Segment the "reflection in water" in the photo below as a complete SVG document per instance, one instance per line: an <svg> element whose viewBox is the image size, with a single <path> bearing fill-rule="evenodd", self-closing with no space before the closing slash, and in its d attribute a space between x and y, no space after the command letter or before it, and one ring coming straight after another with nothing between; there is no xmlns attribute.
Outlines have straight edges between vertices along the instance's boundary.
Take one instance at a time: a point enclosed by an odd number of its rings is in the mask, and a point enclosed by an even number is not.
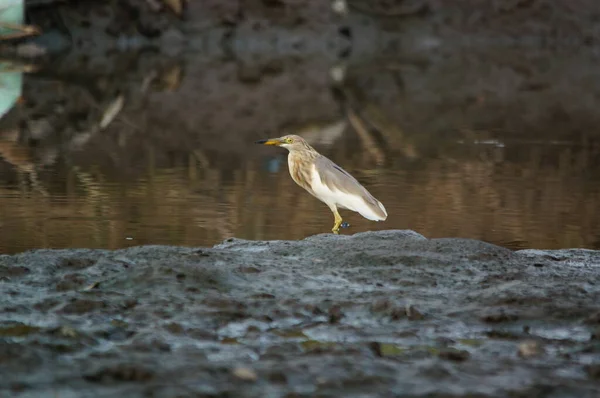
<svg viewBox="0 0 600 398"><path fill-rule="evenodd" d="M277 153L253 145L253 141L266 135L295 133L306 137L317 149L356 176L386 206L389 216L385 223L372 223L349 211L341 215L352 225L342 234L378 229L412 229L429 237L471 237L514 248L532 247L545 248L579 247L600 248L600 199L598 147L594 142L537 140L472 129L455 130L452 134L438 134L425 124L404 126L391 116L385 102L367 98L353 87L330 92L327 61L270 62L255 79L240 78L240 65L187 59L186 68L200 72L183 74L181 65L140 66L134 75L121 71L86 79L66 73L27 75L25 99L6 112L0 130L0 252L7 253L42 247L86 247L115 248L144 244L211 245L229 237L252 239L297 239L330 231L330 211L289 179L284 149ZM294 95L277 96L284 89Z"/></svg>
<svg viewBox="0 0 600 398"><path fill-rule="evenodd" d="M25 0L5 0L0 3L0 40L5 40L22 38L27 36L39 34L39 28L35 27L36 26L23 25L25 10Z"/></svg>

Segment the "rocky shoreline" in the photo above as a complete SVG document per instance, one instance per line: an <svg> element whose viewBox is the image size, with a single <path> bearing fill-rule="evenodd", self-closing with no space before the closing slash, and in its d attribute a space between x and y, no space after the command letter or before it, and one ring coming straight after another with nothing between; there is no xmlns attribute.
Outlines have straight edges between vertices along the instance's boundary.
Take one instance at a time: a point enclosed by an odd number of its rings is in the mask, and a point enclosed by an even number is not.
<svg viewBox="0 0 600 398"><path fill-rule="evenodd" d="M393 230L336 236L324 233L298 241L246 241L232 238L212 248L145 246L119 250L36 250L0 258L0 289L3 299L0 321L0 395L23 397L53 396L68 397L141 396L264 397L364 397L385 396L428 397L596 397L600 391L600 252L580 249L512 251L480 241L461 239L428 239L412 231Z"/></svg>

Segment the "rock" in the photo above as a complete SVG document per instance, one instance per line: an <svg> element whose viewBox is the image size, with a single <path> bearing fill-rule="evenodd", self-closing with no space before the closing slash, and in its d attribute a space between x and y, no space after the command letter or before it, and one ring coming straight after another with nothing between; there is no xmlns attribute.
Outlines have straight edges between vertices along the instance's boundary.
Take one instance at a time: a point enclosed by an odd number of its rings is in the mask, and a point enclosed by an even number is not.
<svg viewBox="0 0 600 398"><path fill-rule="evenodd" d="M600 311L596 312L595 312L588 316L585 320L586 323L590 325L600 325Z"/></svg>
<svg viewBox="0 0 600 398"><path fill-rule="evenodd" d="M332 306L329 310L329 322L332 324L338 323L343 317L344 315L339 305L334 305L336 306Z"/></svg>
<svg viewBox="0 0 600 398"><path fill-rule="evenodd" d="M503 310L497 311L499 310L495 310L487 314L482 317L482 320L487 323L498 323L509 322L514 321L518 319L518 315L508 313Z"/></svg>
<svg viewBox="0 0 600 398"><path fill-rule="evenodd" d="M342 15L346 15L348 12L348 4L347 6L346 0L333 0L332 4L332 8L335 13Z"/></svg>
<svg viewBox="0 0 600 398"><path fill-rule="evenodd" d="M63 307L60 312L67 314L83 314L92 311L106 307L106 303L101 301L82 299L75 299Z"/></svg>
<svg viewBox="0 0 600 398"><path fill-rule="evenodd" d="M543 353L543 349L541 345L538 341L532 340L531 340L520 343L518 346L518 354L520 357L527 358L535 357L539 356Z"/></svg>
<svg viewBox="0 0 600 398"><path fill-rule="evenodd" d="M12 278L1 282L0 330L5 330L5 339L0 338L0 366L10 366L10 372L3 372L0 395L6 395L10 385L25 383L31 396L44 396L49 385L58 392L68 387L77 395L94 394L109 386L112 394L142 396L150 390L159 396L218 395L241 396L268 396L273 391L282 396L302 391L352 397L358 386L372 392L401 391L410 396L435 395L474 396L484 390L489 398L507 396L506 379L519 378L522 382L509 388L512 395L531 396L540 385L553 385L569 396L594 396L598 389L596 369L590 365L600 362L600 355L591 336L595 334L595 318L600 300L600 284L588 283L597 279L600 252L515 252L481 242L462 239L429 239L410 231L383 231L341 235L323 234L296 241L257 241L233 239L210 248L139 246L117 250L40 250L0 257L0 270ZM62 380L75 369L81 369L81 384ZM102 281L98 287L85 291L80 290L93 281ZM540 268L531 265L543 260L552 264ZM566 327L590 332L563 333ZM548 339L552 349L544 350L540 343ZM577 266L584 256L587 266ZM535 358L545 359L543 368ZM583 368L588 377L580 377Z"/></svg>
<svg viewBox="0 0 600 398"><path fill-rule="evenodd" d="M8 279L17 278L25 275L30 272L29 268L22 266L0 266L0 278L4 278Z"/></svg>
<svg viewBox="0 0 600 398"><path fill-rule="evenodd" d="M598 380L600 380L600 364L591 364L593 365L589 365L585 366L585 370L588 375L591 379Z"/></svg>
<svg viewBox="0 0 600 398"><path fill-rule="evenodd" d="M470 355L468 351L463 350L459 350L450 348L451 349L445 349L441 351L438 355L440 358L452 361L460 362L465 361L470 358Z"/></svg>
<svg viewBox="0 0 600 398"><path fill-rule="evenodd" d="M234 369L233 368L232 374L237 378L244 381L248 381L252 382L256 381L258 377L255 371L249 368L243 367L238 367Z"/></svg>
<svg viewBox="0 0 600 398"><path fill-rule="evenodd" d="M121 364L116 366L103 368L93 373L83 376L88 381L98 383L131 382L146 382L152 379L154 375L153 372L140 366L125 364Z"/></svg>

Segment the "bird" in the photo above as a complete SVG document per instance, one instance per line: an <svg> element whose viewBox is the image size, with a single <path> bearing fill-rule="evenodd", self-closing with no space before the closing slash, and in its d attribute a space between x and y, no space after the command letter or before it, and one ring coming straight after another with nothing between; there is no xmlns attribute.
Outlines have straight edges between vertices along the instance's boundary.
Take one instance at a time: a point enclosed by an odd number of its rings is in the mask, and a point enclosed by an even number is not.
<svg viewBox="0 0 600 398"><path fill-rule="evenodd" d="M387 219L387 212L383 204L377 199L349 173L329 159L318 152L301 137L297 135L285 135L281 137L258 140L256 144L276 146L282 147L288 150L288 164L289 172L293 180L312 195L327 205L333 213L334 217L333 233L338 234L343 221L337 209L347 209L358 213L365 218L374 221L383 221Z"/></svg>

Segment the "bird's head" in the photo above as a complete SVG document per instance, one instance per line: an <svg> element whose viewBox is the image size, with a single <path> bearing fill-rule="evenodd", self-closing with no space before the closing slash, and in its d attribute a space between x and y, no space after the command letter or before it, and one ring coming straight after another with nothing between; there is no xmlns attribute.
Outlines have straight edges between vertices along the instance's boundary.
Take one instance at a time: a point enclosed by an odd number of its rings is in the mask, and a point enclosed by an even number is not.
<svg viewBox="0 0 600 398"><path fill-rule="evenodd" d="M270 145L278 146L286 148L290 151L297 150L302 150L311 149L310 145L301 137L296 135L287 135L277 138L265 139L256 141L257 144Z"/></svg>

